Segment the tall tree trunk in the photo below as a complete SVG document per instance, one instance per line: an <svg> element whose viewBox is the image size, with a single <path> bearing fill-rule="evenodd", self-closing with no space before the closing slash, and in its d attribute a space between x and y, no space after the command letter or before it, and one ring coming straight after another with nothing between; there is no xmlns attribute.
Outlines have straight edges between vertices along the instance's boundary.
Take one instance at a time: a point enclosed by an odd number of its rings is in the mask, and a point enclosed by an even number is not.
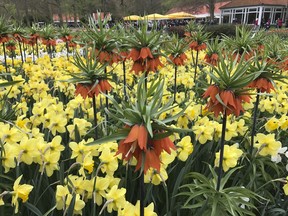
<svg viewBox="0 0 288 216"><path fill-rule="evenodd" d="M209 8L210 18L210 22L214 22L214 16L215 4L215 0L208 0Z"/></svg>
<svg viewBox="0 0 288 216"><path fill-rule="evenodd" d="M63 15L62 11L61 0L55 0L58 8L58 13L60 24L60 26L63 26Z"/></svg>
<svg viewBox="0 0 288 216"><path fill-rule="evenodd" d="M24 5L25 13L25 17L27 26L31 26L30 19L30 17L28 9L27 0L24 0Z"/></svg>
<svg viewBox="0 0 288 216"><path fill-rule="evenodd" d="M75 5L75 4L72 5L74 20L74 25L76 28L78 24L77 23L77 11Z"/></svg>

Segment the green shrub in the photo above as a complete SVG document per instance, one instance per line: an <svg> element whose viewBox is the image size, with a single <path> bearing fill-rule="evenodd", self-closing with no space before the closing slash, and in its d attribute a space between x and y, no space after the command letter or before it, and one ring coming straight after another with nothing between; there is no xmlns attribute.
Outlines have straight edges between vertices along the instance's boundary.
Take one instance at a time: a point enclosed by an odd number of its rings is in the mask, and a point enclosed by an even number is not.
<svg viewBox="0 0 288 216"><path fill-rule="evenodd" d="M235 36L236 25L228 24L223 24L219 25L206 25L204 29L207 32L211 33L211 36L214 37L218 36L222 36L222 34L226 35L230 37L231 36Z"/></svg>
<svg viewBox="0 0 288 216"><path fill-rule="evenodd" d="M179 39L180 38L184 37L185 30L185 26L172 26L168 28L167 31L169 35L175 34L178 35Z"/></svg>

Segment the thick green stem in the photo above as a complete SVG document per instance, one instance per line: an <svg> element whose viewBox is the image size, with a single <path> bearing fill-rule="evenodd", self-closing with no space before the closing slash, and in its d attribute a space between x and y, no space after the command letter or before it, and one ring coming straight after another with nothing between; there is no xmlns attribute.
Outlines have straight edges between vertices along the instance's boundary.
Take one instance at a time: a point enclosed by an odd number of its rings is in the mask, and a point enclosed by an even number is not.
<svg viewBox="0 0 288 216"><path fill-rule="evenodd" d="M221 183L222 176L223 172L223 167L224 151L225 134L226 130L226 125L227 119L226 110L224 109L223 117L222 122L222 130L220 144L220 153L219 164L218 177L216 190L219 191Z"/></svg>
<svg viewBox="0 0 288 216"><path fill-rule="evenodd" d="M97 121L97 112L96 101L96 97L94 94L92 98L93 108L94 122L95 126L94 124L95 128L95 140L99 139L98 138L97 127L98 122Z"/></svg>
<svg viewBox="0 0 288 216"><path fill-rule="evenodd" d="M39 57L39 51L38 40L36 38L36 48L37 60Z"/></svg>
<svg viewBox="0 0 288 216"><path fill-rule="evenodd" d="M196 60L195 65L194 78L194 84L196 81L197 72L198 62L199 52L197 49L196 54L196 58L195 62Z"/></svg>
<svg viewBox="0 0 288 216"><path fill-rule="evenodd" d="M123 66L123 80L124 90L123 88L124 94L124 98L126 102L127 100L126 85L127 85L126 80L126 67L125 62L124 60L122 64Z"/></svg>
<svg viewBox="0 0 288 216"><path fill-rule="evenodd" d="M254 146L254 138L256 129L256 125L257 115L259 103L260 95L259 96L260 91L258 88L257 92L256 101L254 106L253 119L252 127L251 136L250 154L252 155L253 150Z"/></svg>
<svg viewBox="0 0 288 216"><path fill-rule="evenodd" d="M68 41L66 41L66 48L67 54L66 52L67 56L67 60L69 60L69 48Z"/></svg>
<svg viewBox="0 0 288 216"><path fill-rule="evenodd" d="M177 67L175 64L175 68L173 69L175 69L174 74L174 104L176 101L177 87Z"/></svg>
<svg viewBox="0 0 288 216"><path fill-rule="evenodd" d="M19 46L20 53L21 57L22 65L24 62L23 53L22 49L21 42L18 42Z"/></svg>
<svg viewBox="0 0 288 216"><path fill-rule="evenodd" d="M6 73L8 73L7 60L6 51L5 47L5 43L4 42L2 43L3 47L4 59L5 69Z"/></svg>
<svg viewBox="0 0 288 216"><path fill-rule="evenodd" d="M145 195L144 180L144 173L143 171L140 175L139 179L140 187L140 216L144 216L144 205Z"/></svg>

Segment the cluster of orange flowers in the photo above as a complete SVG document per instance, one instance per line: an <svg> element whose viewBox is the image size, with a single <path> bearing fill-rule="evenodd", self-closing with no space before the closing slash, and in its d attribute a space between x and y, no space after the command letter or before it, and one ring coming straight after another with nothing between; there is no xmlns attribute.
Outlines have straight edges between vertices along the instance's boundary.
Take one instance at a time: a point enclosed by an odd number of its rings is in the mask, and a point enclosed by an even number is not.
<svg viewBox="0 0 288 216"><path fill-rule="evenodd" d="M157 71L158 67L162 67L164 66L160 61L159 56L153 56L149 47L142 47L140 51L134 48L132 49L131 50L127 57L127 59L131 58L133 61L133 65L131 71L134 71L138 76L139 72L148 71L146 72L153 71Z"/></svg>
<svg viewBox="0 0 288 216"><path fill-rule="evenodd" d="M161 162L160 159L160 155L163 150L170 154L171 154L171 149L177 150L176 149L173 142L167 137L160 139L153 139L149 138L148 132L145 125L133 125L128 135L125 139L121 140L119 144L117 154L122 154L122 159L129 161L134 156L137 161L136 170L140 169L144 159L144 175L150 167L156 169L160 173L160 166Z"/></svg>
<svg viewBox="0 0 288 216"><path fill-rule="evenodd" d="M88 84L78 83L76 86L75 94L77 95L80 94L84 99L88 97L91 98L95 95L98 96L99 93L102 92L110 91L113 88L107 80L100 80L98 84L94 85L95 84Z"/></svg>
<svg viewBox="0 0 288 216"><path fill-rule="evenodd" d="M205 55L204 60L208 63L215 66L217 65L218 59L219 57L217 53L214 53L210 55L208 54Z"/></svg>
<svg viewBox="0 0 288 216"><path fill-rule="evenodd" d="M116 63L120 61L121 61L121 55L120 57L117 53L113 52L109 52L104 50L102 51L100 51L96 49L96 53L99 59L99 62L104 63L108 63L110 65L114 64L112 63Z"/></svg>
<svg viewBox="0 0 288 216"><path fill-rule="evenodd" d="M171 54L169 57L170 60L177 66L183 66L185 62L187 59L187 55L184 53L182 53L176 56L176 57Z"/></svg>
<svg viewBox="0 0 288 216"><path fill-rule="evenodd" d="M207 98L210 97L206 107L208 110L213 111L213 112L216 117L218 116L220 112L224 113L225 111L226 115L228 115L233 113L237 116L239 116L242 110L243 113L245 111L244 110L242 106L242 102L249 102L250 100L250 96L245 94L241 95L235 95L233 91L227 90L222 90L216 85L212 85L207 88L203 95L203 98ZM223 105L218 99L217 101L216 95L218 94L221 99L223 103Z"/></svg>
<svg viewBox="0 0 288 216"><path fill-rule="evenodd" d="M55 46L56 46L56 40L54 39L42 39L42 43L45 45L50 46L48 45Z"/></svg>

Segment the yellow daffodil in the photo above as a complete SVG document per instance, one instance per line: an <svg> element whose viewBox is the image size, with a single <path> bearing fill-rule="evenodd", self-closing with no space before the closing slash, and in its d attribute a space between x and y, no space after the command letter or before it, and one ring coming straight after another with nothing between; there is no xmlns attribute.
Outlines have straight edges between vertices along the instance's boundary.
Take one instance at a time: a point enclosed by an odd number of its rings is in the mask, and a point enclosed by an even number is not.
<svg viewBox="0 0 288 216"><path fill-rule="evenodd" d="M156 170L152 168L149 168L146 173L144 177L144 182L147 183L151 183L155 185L159 185L161 182L165 182L168 178L168 175L165 168L163 167L165 166L161 166L160 168L160 172L159 172Z"/></svg>
<svg viewBox="0 0 288 216"><path fill-rule="evenodd" d="M109 180L105 179L107 178L101 177L96 177L96 181L95 179L95 178L91 180L93 183L93 185L95 180L96 182L95 189L95 194L94 201L95 201L98 206L99 204L99 206L103 204L103 198L107 197L106 196L106 190L108 189L109 185Z"/></svg>
<svg viewBox="0 0 288 216"><path fill-rule="evenodd" d="M285 114L284 116L283 114L279 120L279 125L282 130L287 130L288 126L288 116Z"/></svg>
<svg viewBox="0 0 288 216"><path fill-rule="evenodd" d="M19 155L17 159L21 159L20 160L19 162L23 162L29 165L32 164L33 160L33 158L38 156L39 154L39 152L35 151L36 144L38 140L34 138L28 139L30 138L24 137L23 137L18 147L19 149Z"/></svg>
<svg viewBox="0 0 288 216"><path fill-rule="evenodd" d="M237 123L233 123L227 122L226 129L225 137L225 141L230 141L232 138L237 136L238 135L237 130Z"/></svg>
<svg viewBox="0 0 288 216"><path fill-rule="evenodd" d="M66 207L65 206L66 197L69 193L69 192L68 188L61 185L57 185L56 190L56 194L55 192L56 198L56 209L60 210L62 209L63 211Z"/></svg>
<svg viewBox="0 0 288 216"><path fill-rule="evenodd" d="M4 200L3 202L3 197L0 197L0 206L5 205Z"/></svg>
<svg viewBox="0 0 288 216"><path fill-rule="evenodd" d="M238 144L235 144L231 146L227 145L224 145L224 151L223 168L224 172L228 171L231 168L235 167L237 164L238 160L241 156L243 153L244 152L240 149ZM217 152L216 155L215 162L214 162L216 167L219 167L220 153L221 152Z"/></svg>
<svg viewBox="0 0 288 216"><path fill-rule="evenodd" d="M285 195L287 195L288 197L288 176L286 179L286 183L283 187L283 188Z"/></svg>
<svg viewBox="0 0 288 216"><path fill-rule="evenodd" d="M127 200L123 208L118 210L118 216L140 216L140 201L138 200L135 206L130 203ZM154 203L150 203L147 207L144 208L144 215L147 216L157 216L157 215L154 211Z"/></svg>
<svg viewBox="0 0 288 216"><path fill-rule="evenodd" d="M108 204L107 206L107 210L110 214L112 211L112 210L117 211L125 205L125 197L126 189L124 188L118 189L118 188L115 184L106 195L106 199Z"/></svg>
<svg viewBox="0 0 288 216"><path fill-rule="evenodd" d="M237 133L243 136L247 131L248 127L244 125L246 124L245 123L244 119L240 119L237 123L236 121L237 127L236 131L239 132Z"/></svg>
<svg viewBox="0 0 288 216"><path fill-rule="evenodd" d="M43 173L45 169L46 174L48 177L52 176L54 171L59 169L58 162L60 158L60 155L57 153L55 153L49 152L44 155L42 165L41 163L39 172Z"/></svg>
<svg viewBox="0 0 288 216"><path fill-rule="evenodd" d="M270 134L266 135L261 133L259 133L256 135L255 142L255 147L258 148L259 154L263 156L269 155L274 156L278 153L278 151L282 146L281 142L275 140L275 134Z"/></svg>
<svg viewBox="0 0 288 216"><path fill-rule="evenodd" d="M211 127L206 126L202 125L194 125L192 129L196 137L196 140L198 140L200 144L205 144L208 140L212 140L213 138L214 129Z"/></svg>
<svg viewBox="0 0 288 216"><path fill-rule="evenodd" d="M85 202L82 200L81 199L79 194L75 194L77 195L73 195L77 197L75 197L75 201L73 215L82 215L82 210L85 206ZM73 198L73 196L72 194L68 194L67 196L66 203L67 208L70 205Z"/></svg>
<svg viewBox="0 0 288 216"><path fill-rule="evenodd" d="M88 130L92 127L92 125L91 123L84 119L74 118L73 120L73 124L67 126L67 130L69 131L69 135L72 140L75 140L75 127L77 124L77 128L80 136L82 136L86 134Z"/></svg>
<svg viewBox="0 0 288 216"><path fill-rule="evenodd" d="M188 157L193 151L193 145L191 141L191 137L190 136L186 136L182 138L181 141L176 144L177 150L177 155L178 159L182 161L186 161Z"/></svg>
<svg viewBox="0 0 288 216"><path fill-rule="evenodd" d="M33 187L33 186L28 184L24 184L20 185L20 180L21 182L22 175L18 177L14 183L13 187L12 198L12 203L11 201L12 206L15 206L15 213L18 213L18 206L19 208L18 198L20 198L24 204L28 199L29 193L32 191Z"/></svg>
<svg viewBox="0 0 288 216"><path fill-rule="evenodd" d="M102 151L102 152L99 158L102 164L101 169L101 170L104 174L105 172L109 175L113 175L113 173L117 170L118 166L118 160L116 156L115 157L115 152L111 152L110 149L106 148Z"/></svg>
<svg viewBox="0 0 288 216"><path fill-rule="evenodd" d="M265 127L265 128L267 132L271 132L277 129L278 129L279 125L279 120L277 118L273 117L271 118L266 122Z"/></svg>
<svg viewBox="0 0 288 216"><path fill-rule="evenodd" d="M16 128L12 127L8 124L0 122L0 129L1 127L0 134L0 138L2 143L10 143L10 144L19 142L22 138L23 134L22 135L21 131Z"/></svg>
<svg viewBox="0 0 288 216"><path fill-rule="evenodd" d="M16 159L19 154L19 150L20 151L17 144L6 144L5 146L4 144L4 149L2 159L1 157L2 163L2 167L3 165L5 169L5 173L7 173L11 168L15 168L16 166L15 157Z"/></svg>

